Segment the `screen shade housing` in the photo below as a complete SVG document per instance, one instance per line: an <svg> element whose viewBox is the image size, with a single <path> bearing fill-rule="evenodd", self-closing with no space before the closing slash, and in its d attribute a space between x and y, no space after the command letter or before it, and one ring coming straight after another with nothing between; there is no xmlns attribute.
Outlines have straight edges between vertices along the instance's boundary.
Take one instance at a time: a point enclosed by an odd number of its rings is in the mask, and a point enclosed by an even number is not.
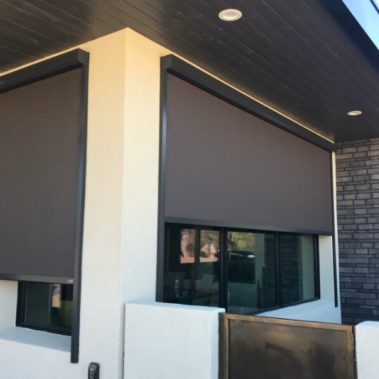
<svg viewBox="0 0 379 379"><path fill-rule="evenodd" d="M74 276L75 254L79 210L84 205L79 202L80 178L84 171L83 152L85 135L83 126L84 90L84 73L82 67L0 93L0 175L1 179L0 194L0 278L6 279L63 282L70 282Z"/></svg>
<svg viewBox="0 0 379 379"><path fill-rule="evenodd" d="M167 94L167 123L164 159L165 164L164 177L164 216L166 221L195 223L207 225L266 230L302 232L322 234L333 234L331 153L262 120L171 74L167 74L166 90Z"/></svg>

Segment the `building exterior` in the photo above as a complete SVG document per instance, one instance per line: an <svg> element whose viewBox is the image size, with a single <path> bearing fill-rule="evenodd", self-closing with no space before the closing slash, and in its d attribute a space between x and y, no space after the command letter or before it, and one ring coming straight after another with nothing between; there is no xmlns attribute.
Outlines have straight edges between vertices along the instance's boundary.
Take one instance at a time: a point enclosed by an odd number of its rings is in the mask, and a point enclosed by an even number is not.
<svg viewBox="0 0 379 379"><path fill-rule="evenodd" d="M70 364L70 337L19 328L7 329L1 342L2 358L12 353L12 347L30 359L29 366L38 377L50 376L53 369L63 378L69 375L73 378L83 376L90 361L100 362L103 376L109 378L120 377L122 370L122 360L124 337L124 318L133 317L124 312L125 303L136 301L154 302L156 298L158 209L160 110L160 59L171 52L128 29L94 41L79 47L90 54L88 86L88 129L83 241L83 254L81 284L80 351L78 364ZM340 308L335 303L333 264L333 242L331 236L319 236L320 291L319 300L268 312L268 315L320 321L340 322ZM2 315L2 328L13 326L15 322L17 299L17 283L2 281ZM22 374L25 368L16 364L10 357L3 360L7 371L15 377ZM155 319L154 314L155 310L152 305L152 316L146 311L146 317ZM302 143L299 137L290 137ZM317 153L322 149L312 147ZM129 341L126 335L125 341L126 347ZM20 339L28 343L17 343ZM304 142L305 146L314 146ZM330 162L325 166L330 169Z"/></svg>
<svg viewBox="0 0 379 379"><path fill-rule="evenodd" d="M30 376L37 378L84 378L99 364L101 378L218 378L219 313L251 314L286 319L341 324L376 318L376 231L375 206L377 140L343 143L335 152L334 140L310 129L179 54L127 28L1 73L0 114L3 118L0 167L5 183L0 193L4 199L2 209L0 265L0 349L1 377L12 379ZM16 227L23 230L23 239L11 231Z"/></svg>

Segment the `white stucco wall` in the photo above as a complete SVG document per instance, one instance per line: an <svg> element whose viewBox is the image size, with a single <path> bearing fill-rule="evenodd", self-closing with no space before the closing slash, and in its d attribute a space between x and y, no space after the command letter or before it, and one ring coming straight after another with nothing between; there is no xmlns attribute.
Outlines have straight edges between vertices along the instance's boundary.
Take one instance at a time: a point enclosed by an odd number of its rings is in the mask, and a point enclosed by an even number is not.
<svg viewBox="0 0 379 379"><path fill-rule="evenodd" d="M157 243L158 197L160 118L160 57L166 55L170 52L129 29L126 31L125 100L125 113L126 117L124 139L125 148L124 157L124 212L125 216L123 225L124 245L124 258L123 301L129 301L135 299L155 300L156 285Z"/></svg>
<svg viewBox="0 0 379 379"><path fill-rule="evenodd" d="M15 325L15 318L17 302L17 283L10 281L0 281L0 330L6 328L10 327Z"/></svg>
<svg viewBox="0 0 379 379"><path fill-rule="evenodd" d="M125 379L155 379L159 378L170 379L218 379L218 316L224 310L217 308L148 302L144 303L126 303L125 333Z"/></svg>
<svg viewBox="0 0 379 379"><path fill-rule="evenodd" d="M367 321L357 325L355 329L356 357L357 363L357 371L358 379L374 379L379 377L379 362L378 358L379 342L379 322Z"/></svg>
<svg viewBox="0 0 379 379"><path fill-rule="evenodd" d="M42 379L81 379L87 377L88 364L92 361L101 363L101 374L103 379L116 379L122 377L123 310L121 278L122 274L122 263L123 188L123 165L125 118L125 74L126 32L122 31L80 46L82 49L90 52L87 163L84 229L83 252L82 287L80 346L80 364L71 364L69 352L56 349L39 343L43 338L43 332L34 332L32 339L25 340L17 338L11 339L12 333L8 333L6 338L0 334L0 377L6 379L19 379L27 377ZM14 283L0 282L0 309L7 316L0 316L0 322L7 324L7 319L12 320L14 325L16 315L15 306L17 296Z"/></svg>
<svg viewBox="0 0 379 379"><path fill-rule="evenodd" d="M84 369L80 375L78 372L78 365L69 364L70 355L69 350L69 337L55 335L48 333L34 331L22 328L0 330L0 377L6 379L38 378L45 379L52 378L56 379L79 378L85 378Z"/></svg>

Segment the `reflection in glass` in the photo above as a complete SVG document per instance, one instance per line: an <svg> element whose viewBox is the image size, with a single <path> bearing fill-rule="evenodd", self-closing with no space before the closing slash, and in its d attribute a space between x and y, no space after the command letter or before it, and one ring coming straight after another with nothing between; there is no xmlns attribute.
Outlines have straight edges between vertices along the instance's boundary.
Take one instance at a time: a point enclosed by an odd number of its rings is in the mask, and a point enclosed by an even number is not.
<svg viewBox="0 0 379 379"><path fill-rule="evenodd" d="M280 282L282 304L286 305L297 302L311 299L316 296L315 289L315 269L314 264L315 260L314 241L313 236L311 235L281 234L279 238L280 270L281 284Z"/></svg>
<svg viewBox="0 0 379 379"><path fill-rule="evenodd" d="M180 263L183 264L191 263L195 263L195 239L196 231L193 229L183 229L181 230L180 253Z"/></svg>
<svg viewBox="0 0 379 379"><path fill-rule="evenodd" d="M22 288L23 309L21 313L20 325L28 327L52 331L66 334L70 334L71 330L71 324L73 304L73 286L70 285L28 282L21 282Z"/></svg>
<svg viewBox="0 0 379 379"><path fill-rule="evenodd" d="M228 301L227 308L228 312L242 314L249 314L258 312L260 309L269 308L275 306L276 298L276 265L275 242L274 235L262 233L236 232L227 232L227 239L228 267Z"/></svg>
<svg viewBox="0 0 379 379"><path fill-rule="evenodd" d="M316 298L318 294L317 257L317 236L274 232L256 232L243 230L194 226L184 226L177 224L166 224L163 301L185 304L226 307L227 312L241 314L253 314L299 302ZM56 305L60 302L57 294Z"/></svg>
<svg viewBox="0 0 379 379"><path fill-rule="evenodd" d="M216 230L212 230L197 228L182 228L172 225L166 229L165 260L164 287L164 301L186 304L214 306L218 306L219 302L219 276L220 232Z"/></svg>
<svg viewBox="0 0 379 379"><path fill-rule="evenodd" d="M200 243L200 262L217 262L219 259L219 232L212 230L201 230Z"/></svg>

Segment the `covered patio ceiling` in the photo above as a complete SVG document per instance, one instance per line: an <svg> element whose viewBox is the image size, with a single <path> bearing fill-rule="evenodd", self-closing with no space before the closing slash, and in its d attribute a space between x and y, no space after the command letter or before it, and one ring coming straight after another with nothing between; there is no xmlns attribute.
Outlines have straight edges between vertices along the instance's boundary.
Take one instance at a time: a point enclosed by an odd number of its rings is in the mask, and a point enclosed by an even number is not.
<svg viewBox="0 0 379 379"><path fill-rule="evenodd" d="M336 142L379 137L379 52L341 0L173 0L0 0L0 71L4 71L121 29L129 27L172 50L309 128ZM242 20L228 24L218 19L218 12L227 7L239 8L243 14ZM347 111L360 109L364 113L358 117L347 117Z"/></svg>

